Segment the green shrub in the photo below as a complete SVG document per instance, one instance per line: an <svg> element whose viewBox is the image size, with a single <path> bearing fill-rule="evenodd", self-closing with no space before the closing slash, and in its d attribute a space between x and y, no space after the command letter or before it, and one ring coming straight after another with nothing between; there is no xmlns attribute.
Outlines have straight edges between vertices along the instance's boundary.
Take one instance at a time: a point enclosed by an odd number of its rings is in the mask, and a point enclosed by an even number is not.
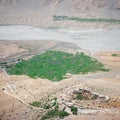
<svg viewBox="0 0 120 120"><path fill-rule="evenodd" d="M30 103L30 105L37 107L41 107L41 102L37 101L32 102L34 103Z"/></svg>
<svg viewBox="0 0 120 120"><path fill-rule="evenodd" d="M53 109L49 111L43 116L42 116L41 120L44 120L57 117L61 118L65 118L63 117L70 115L65 111L58 111L60 110L53 108L55 109Z"/></svg>
<svg viewBox="0 0 120 120"><path fill-rule="evenodd" d="M43 106L44 109L49 109L53 107L55 107L57 109L59 107L57 102L57 98L54 98L50 100L55 102L52 103L51 104L49 99Z"/></svg>
<svg viewBox="0 0 120 120"><path fill-rule="evenodd" d="M59 112L58 110L54 109L53 109L49 111L43 116L42 116L41 120L44 120L57 117Z"/></svg>
<svg viewBox="0 0 120 120"><path fill-rule="evenodd" d="M87 98L81 94L79 94L75 97L77 98L75 99L82 100Z"/></svg>
<svg viewBox="0 0 120 120"><path fill-rule="evenodd" d="M45 104L43 108L46 109L50 109L51 108L50 104Z"/></svg>
<svg viewBox="0 0 120 120"><path fill-rule="evenodd" d="M70 114L63 110L61 111L59 111L59 116L60 118L64 118L64 117L69 115Z"/></svg>
<svg viewBox="0 0 120 120"><path fill-rule="evenodd" d="M77 115L78 110L77 107L73 106L70 107L72 113L75 115Z"/></svg>

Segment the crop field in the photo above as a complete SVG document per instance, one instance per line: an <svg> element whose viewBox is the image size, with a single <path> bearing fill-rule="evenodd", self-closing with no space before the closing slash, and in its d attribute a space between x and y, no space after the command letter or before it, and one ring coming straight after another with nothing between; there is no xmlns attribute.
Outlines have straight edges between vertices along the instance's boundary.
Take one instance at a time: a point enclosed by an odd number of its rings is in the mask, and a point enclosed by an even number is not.
<svg viewBox="0 0 120 120"><path fill-rule="evenodd" d="M92 58L88 56L83 53L78 54L80 53L75 54L75 55L63 52L57 51L48 51L42 54L38 55L37 55L28 60L24 61L26 60L20 62L16 64L11 66L7 71L9 74L22 75L26 75L33 78L37 78L39 77L44 79L48 79L54 81L59 81L65 78L66 73L77 74L83 74L91 72L101 71L105 71L108 69L105 69L103 64L99 62L95 59Z"/></svg>

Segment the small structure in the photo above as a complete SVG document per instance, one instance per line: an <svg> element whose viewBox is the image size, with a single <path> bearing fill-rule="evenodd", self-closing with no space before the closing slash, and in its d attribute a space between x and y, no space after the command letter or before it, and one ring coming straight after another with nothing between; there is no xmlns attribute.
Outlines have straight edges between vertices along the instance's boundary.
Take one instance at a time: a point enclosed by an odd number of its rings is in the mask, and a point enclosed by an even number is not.
<svg viewBox="0 0 120 120"><path fill-rule="evenodd" d="M81 88L78 90L74 90L73 93L74 94L83 96L83 99L90 100L97 100L101 102L108 102L110 99L110 97L103 95L101 95L95 92L93 92L89 89L87 88Z"/></svg>
<svg viewBox="0 0 120 120"><path fill-rule="evenodd" d="M66 78L64 79L71 78L72 74L70 73L66 73L66 75L62 77Z"/></svg>

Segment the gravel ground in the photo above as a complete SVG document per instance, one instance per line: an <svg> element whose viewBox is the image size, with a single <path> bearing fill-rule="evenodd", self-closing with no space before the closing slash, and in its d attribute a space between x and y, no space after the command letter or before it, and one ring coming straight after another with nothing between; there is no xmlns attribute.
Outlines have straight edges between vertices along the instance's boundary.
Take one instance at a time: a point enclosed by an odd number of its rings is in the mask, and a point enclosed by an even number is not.
<svg viewBox="0 0 120 120"><path fill-rule="evenodd" d="M120 49L120 40L119 35L120 37L120 29L92 29L86 30L67 28L59 28L43 29L35 27L29 26L13 25L9 25L11 26L0 26L0 39L3 40L58 40L66 42L71 42L76 44L81 48L86 50L95 51L106 51L104 50L113 51L119 51Z"/></svg>

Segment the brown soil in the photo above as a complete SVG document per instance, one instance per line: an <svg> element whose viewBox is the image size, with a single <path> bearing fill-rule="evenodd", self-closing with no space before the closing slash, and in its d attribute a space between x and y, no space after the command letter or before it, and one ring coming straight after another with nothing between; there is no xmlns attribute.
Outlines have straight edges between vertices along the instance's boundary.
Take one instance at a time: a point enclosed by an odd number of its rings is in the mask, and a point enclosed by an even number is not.
<svg viewBox="0 0 120 120"><path fill-rule="evenodd" d="M120 51L110 51L112 52L108 51L104 51L102 52L95 52L97 53L93 54L93 57L98 58L96 59L100 59L98 60L104 63L104 64L110 67L114 67L117 68L115 67L119 68L120 66ZM117 54L118 56L114 57L116 56L112 56L112 54Z"/></svg>

